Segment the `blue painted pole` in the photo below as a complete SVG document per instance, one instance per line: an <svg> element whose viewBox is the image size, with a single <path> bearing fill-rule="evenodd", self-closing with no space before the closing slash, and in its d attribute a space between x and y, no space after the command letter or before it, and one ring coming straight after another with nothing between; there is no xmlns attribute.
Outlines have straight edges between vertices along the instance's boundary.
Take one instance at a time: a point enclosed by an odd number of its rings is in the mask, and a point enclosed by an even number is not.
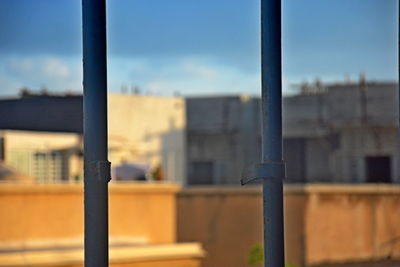
<svg viewBox="0 0 400 267"><path fill-rule="evenodd" d="M83 36L83 80L84 96L83 100L84 110L84 195L85 229L85 267L108 267L108 183L110 179L110 164L108 160L107 135L107 70L106 47L106 5L105 0L82 0Z"/></svg>
<svg viewBox="0 0 400 267"><path fill-rule="evenodd" d="M264 164L272 166L274 164L283 166L282 151L282 88L281 77L282 73L281 68L281 0L261 0L261 36L262 82L262 160ZM284 267L284 230L283 207L283 176L277 176L267 179L263 179L263 200L264 222L264 254L266 267Z"/></svg>

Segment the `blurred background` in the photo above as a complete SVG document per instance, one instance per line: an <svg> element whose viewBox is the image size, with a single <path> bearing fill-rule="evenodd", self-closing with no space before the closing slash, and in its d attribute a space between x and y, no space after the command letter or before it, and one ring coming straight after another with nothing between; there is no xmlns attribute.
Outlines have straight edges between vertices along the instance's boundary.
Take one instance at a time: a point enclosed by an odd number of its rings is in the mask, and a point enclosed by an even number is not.
<svg viewBox="0 0 400 267"><path fill-rule="evenodd" d="M257 185L240 187L240 180L246 171L261 160L260 109L261 76L260 51L260 0L185 0L107 0L108 52L108 127L109 159L112 163L112 179L110 185L110 266L183 266L228 267L261 266L262 218L261 190ZM287 172L285 183L285 225L287 266L393 266L400 263L400 157L398 75L398 3L394 0L343 0L331 1L309 0L283 0L282 4L283 98L283 113L284 156ZM0 8L0 266L83 266L83 145L81 0L1 0Z"/></svg>

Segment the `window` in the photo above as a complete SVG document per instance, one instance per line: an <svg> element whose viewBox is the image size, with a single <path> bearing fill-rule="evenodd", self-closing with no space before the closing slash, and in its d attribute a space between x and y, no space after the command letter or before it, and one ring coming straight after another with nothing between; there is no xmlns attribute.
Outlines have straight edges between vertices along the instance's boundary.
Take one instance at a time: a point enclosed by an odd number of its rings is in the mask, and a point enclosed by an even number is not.
<svg viewBox="0 0 400 267"><path fill-rule="evenodd" d="M283 149L284 158L286 165L286 175L287 177L286 182L291 183L303 183L306 181L305 176L306 172L305 167L307 163L306 161L305 146L305 139L301 138L285 138L283 141Z"/></svg>
<svg viewBox="0 0 400 267"><path fill-rule="evenodd" d="M370 157L366 157L366 176L367 182L372 183L390 183L392 179L391 176L391 157L389 156L368 156Z"/></svg>
<svg viewBox="0 0 400 267"><path fill-rule="evenodd" d="M210 161L199 161L195 162L191 162L190 166L188 184L191 185L202 185L213 184L214 178L214 163Z"/></svg>
<svg viewBox="0 0 400 267"><path fill-rule="evenodd" d="M4 137L0 137L0 160L5 161L5 144Z"/></svg>
<svg viewBox="0 0 400 267"><path fill-rule="evenodd" d="M38 181L43 182L55 182L63 180L63 156L61 152L57 151L39 151L33 154L33 175Z"/></svg>

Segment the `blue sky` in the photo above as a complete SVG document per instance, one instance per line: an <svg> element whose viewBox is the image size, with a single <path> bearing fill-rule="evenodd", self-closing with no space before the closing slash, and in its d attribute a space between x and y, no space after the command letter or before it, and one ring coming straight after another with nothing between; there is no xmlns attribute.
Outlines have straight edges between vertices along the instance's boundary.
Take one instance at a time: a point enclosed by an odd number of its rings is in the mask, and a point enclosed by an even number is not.
<svg viewBox="0 0 400 267"><path fill-rule="evenodd" d="M128 87L137 86L143 91L157 94L170 95L177 91L182 94L239 93L259 94L260 89L259 0L108 0L108 42L109 90L119 92L122 86ZM312 82L318 77L324 81L334 81L343 80L346 74L356 81L360 72L365 72L371 80L397 80L397 0L283 0L283 82L285 92L290 92L291 84L307 81ZM0 0L0 95L16 94L23 85L37 90L44 87L56 91L81 91L81 13L80 0Z"/></svg>

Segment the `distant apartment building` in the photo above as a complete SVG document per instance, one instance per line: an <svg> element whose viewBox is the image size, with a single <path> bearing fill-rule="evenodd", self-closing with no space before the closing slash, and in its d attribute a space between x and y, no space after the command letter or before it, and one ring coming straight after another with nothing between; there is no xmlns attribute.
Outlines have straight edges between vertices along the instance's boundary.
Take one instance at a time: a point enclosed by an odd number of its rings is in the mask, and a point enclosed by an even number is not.
<svg viewBox="0 0 400 267"><path fill-rule="evenodd" d="M240 185L241 176L252 166L260 161L261 149L260 120L260 98L243 95L188 97L189 98L150 96L131 94L109 94L108 130L109 158L114 167L126 162L150 165L152 169L161 166L166 180L185 185L218 184ZM400 146L397 84L389 82L370 82L362 79L358 82L307 85L302 87L298 94L283 97L283 124L284 136L283 149L287 172L287 183L325 182L346 183L381 182L386 183L400 183ZM82 95L48 95L27 93L18 98L0 100L0 156L6 164L13 166L23 173L36 177L39 182L82 180Z"/></svg>
<svg viewBox="0 0 400 267"><path fill-rule="evenodd" d="M303 86L301 92L295 95L284 97L283 102L284 157L287 168L287 182L301 183L310 182L360 183L367 182L400 183L400 154L398 90L397 84L389 82L368 82L361 78L360 82L354 83L320 84ZM260 161L261 150L260 121L260 101L258 97L238 96L219 96L215 97L195 97L186 99L187 113L187 184L238 184L245 169Z"/></svg>
<svg viewBox="0 0 400 267"><path fill-rule="evenodd" d="M400 154L398 88L397 84L388 82L367 82L362 78L359 83L331 84L323 86L309 86L300 94L284 98L284 155L288 165L287 173L290 182L326 182L359 183L367 182L400 183Z"/></svg>
<svg viewBox="0 0 400 267"><path fill-rule="evenodd" d="M2 160L7 164L13 167L22 173L35 178L35 181L43 183L52 182L64 182L82 179L82 160L81 135L73 133L40 132L7 130L2 130L1 135L3 154Z"/></svg>
<svg viewBox="0 0 400 267"><path fill-rule="evenodd" d="M212 184L239 184L240 179L243 172L246 168L259 161L261 153L260 146L260 124L259 99L248 96L211 96L207 97L191 97L186 99L187 117L187 147L187 185Z"/></svg>
<svg viewBox="0 0 400 267"><path fill-rule="evenodd" d="M83 122L82 95L49 95L26 93L18 98L0 100L1 157L4 162L31 176L36 177L37 181L44 182L81 180L83 175L82 170L83 151L82 146L82 126ZM185 131L186 127L185 112L185 103L182 98L138 95L134 94L109 94L108 105L108 131L109 159L115 167L124 162L142 164L155 168L161 166L165 179L171 181L182 184L186 176L185 149Z"/></svg>

